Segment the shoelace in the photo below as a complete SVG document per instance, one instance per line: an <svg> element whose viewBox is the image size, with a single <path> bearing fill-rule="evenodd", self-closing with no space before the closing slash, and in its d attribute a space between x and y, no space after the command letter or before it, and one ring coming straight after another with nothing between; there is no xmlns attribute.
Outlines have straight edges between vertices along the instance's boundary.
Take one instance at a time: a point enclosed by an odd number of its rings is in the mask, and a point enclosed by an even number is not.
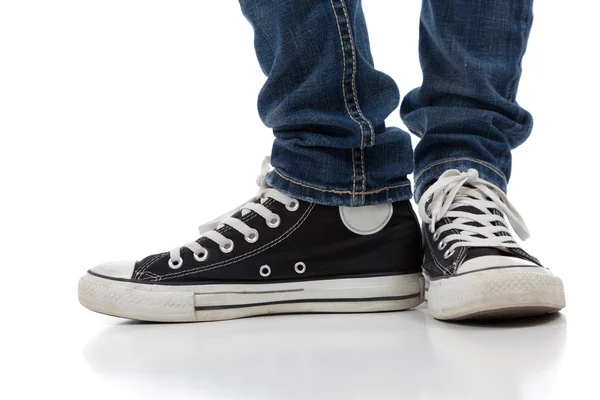
<svg viewBox="0 0 600 400"><path fill-rule="evenodd" d="M216 230L225 225L243 234L246 241L252 243L257 242L259 234L257 230L250 227L241 220L231 216L239 211L244 215L248 212L253 211L265 220L268 227L275 228L280 224L280 217L262 204L269 198L284 204L289 211L296 211L299 207L299 201L283 194L274 189L268 187L265 182L265 178L270 168L270 157L265 157L262 163L261 172L257 179L257 184L260 188L257 194L247 202L205 224L199 226L200 238L204 237L209 239L219 245L219 249L224 253L230 253L234 248L234 242ZM206 260L208 256L208 251L196 241L193 241L182 246L192 251L194 259L199 262ZM180 253L181 248L176 248L170 251L170 258L168 262L169 266L173 269L179 269L183 264L183 260Z"/></svg>
<svg viewBox="0 0 600 400"><path fill-rule="evenodd" d="M450 234L444 237L438 245L438 250L443 250L448 244L453 242L444 254L444 258L449 258L458 247L492 247L521 248L514 239L502 216L504 214L512 227L522 240L526 240L530 235L523 219L502 191L494 185L479 178L476 169L470 169L466 172L461 172L457 170L450 170L441 175L439 179L426 190L419 203L419 215L429 228L433 235L433 239L437 241L443 232L454 230L460 232ZM462 207L473 207L480 210L483 214L475 214L458 209ZM436 227L436 223L445 218L450 218L453 222ZM495 214L490 210L499 210L501 215Z"/></svg>

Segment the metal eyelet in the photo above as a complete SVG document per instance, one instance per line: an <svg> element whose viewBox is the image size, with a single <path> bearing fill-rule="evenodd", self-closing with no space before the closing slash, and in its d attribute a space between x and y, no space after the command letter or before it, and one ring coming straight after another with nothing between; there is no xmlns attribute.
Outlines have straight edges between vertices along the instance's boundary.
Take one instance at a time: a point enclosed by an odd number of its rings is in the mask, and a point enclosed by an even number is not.
<svg viewBox="0 0 600 400"><path fill-rule="evenodd" d="M447 245L447 243L442 239L438 244L437 248L438 248L439 251L443 250Z"/></svg>
<svg viewBox="0 0 600 400"><path fill-rule="evenodd" d="M449 258L454 254L455 250L449 251L448 249L444 254L444 256L443 254L444 259L448 259Z"/></svg>
<svg viewBox="0 0 600 400"><path fill-rule="evenodd" d="M244 236L245 240L249 243L255 243L258 239L259 235L258 231L254 229L254 230L251 231L249 235L245 236L247 235Z"/></svg>
<svg viewBox="0 0 600 400"><path fill-rule="evenodd" d="M224 245L222 245L219 247L222 252L225 253L230 253L234 248L234 243L232 240L228 240L230 241Z"/></svg>
<svg viewBox="0 0 600 400"><path fill-rule="evenodd" d="M278 227L281 221L281 220L279 216L280 215L274 214L272 218L266 222L267 224L270 228L274 228Z"/></svg>
<svg viewBox="0 0 600 400"><path fill-rule="evenodd" d="M305 263L301 262L297 262L294 267L296 273L301 274L302 274L306 271L306 267Z"/></svg>
<svg viewBox="0 0 600 400"><path fill-rule="evenodd" d="M267 265L262 265L259 270L260 275L263 277L268 277L271 273L271 268Z"/></svg>
<svg viewBox="0 0 600 400"><path fill-rule="evenodd" d="M183 259L181 259L176 263L175 264L171 258L169 258L168 263L169 267L172 269L178 269L182 266L183 262Z"/></svg>
<svg viewBox="0 0 600 400"><path fill-rule="evenodd" d="M209 250L203 249L201 255L199 254L193 253L193 256L196 261L201 262L205 261L208 257L208 251Z"/></svg>
<svg viewBox="0 0 600 400"><path fill-rule="evenodd" d="M291 203L288 205L286 205L286 209L289 211L293 212L297 210L298 210L299 206L299 201L295 199L293 199Z"/></svg>
<svg viewBox="0 0 600 400"><path fill-rule="evenodd" d="M434 232L432 237L434 241L436 241L440 238L440 234L438 232Z"/></svg>

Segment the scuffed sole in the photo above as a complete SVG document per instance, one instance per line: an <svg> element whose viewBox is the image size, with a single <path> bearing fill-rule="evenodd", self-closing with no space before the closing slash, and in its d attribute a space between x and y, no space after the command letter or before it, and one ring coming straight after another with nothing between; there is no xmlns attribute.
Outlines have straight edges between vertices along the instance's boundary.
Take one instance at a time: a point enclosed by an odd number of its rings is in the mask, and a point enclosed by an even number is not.
<svg viewBox="0 0 600 400"><path fill-rule="evenodd" d="M480 271L437 280L430 280L426 277L428 289L427 294L429 312L435 319L446 320L516 318L540 315L557 312L565 307L564 287L562 281L548 270L540 267L508 267Z"/></svg>
<svg viewBox="0 0 600 400"><path fill-rule="evenodd" d="M111 279L86 273L79 281L79 300L82 305L93 311L118 317L147 321L168 322L214 321L272 314L297 313L349 313L405 310L419 305L424 299L424 289L422 273L413 274L356 278L348 278L263 284L223 284L177 285L142 283Z"/></svg>

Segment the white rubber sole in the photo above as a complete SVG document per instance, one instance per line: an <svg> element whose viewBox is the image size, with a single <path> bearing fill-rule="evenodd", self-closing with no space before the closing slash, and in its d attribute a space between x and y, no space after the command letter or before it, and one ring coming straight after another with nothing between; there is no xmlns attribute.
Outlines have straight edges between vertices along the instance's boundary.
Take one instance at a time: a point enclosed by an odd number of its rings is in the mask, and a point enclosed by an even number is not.
<svg viewBox="0 0 600 400"><path fill-rule="evenodd" d="M82 305L93 311L114 316L138 320L168 322L210 321L231 319L262 315L288 313L342 313L392 311L404 310L415 307L424 301L424 281L421 273L402 275L356 278L347 278L263 284L213 284L189 285L145 284L105 278L86 273L79 281L79 300Z"/></svg>
<svg viewBox="0 0 600 400"><path fill-rule="evenodd" d="M539 267L509 267L477 271L444 279L430 280L425 276L426 281L428 308L431 315L436 319L447 320L501 318L509 318L540 315L556 312L565 307L565 301L564 288L561 279L555 276L549 270Z"/></svg>

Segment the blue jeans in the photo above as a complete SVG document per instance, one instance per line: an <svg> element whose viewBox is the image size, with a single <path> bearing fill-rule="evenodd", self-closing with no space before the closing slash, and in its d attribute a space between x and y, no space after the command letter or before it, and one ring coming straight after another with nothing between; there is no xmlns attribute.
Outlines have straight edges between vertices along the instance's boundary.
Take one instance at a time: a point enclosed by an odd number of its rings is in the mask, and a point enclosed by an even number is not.
<svg viewBox="0 0 600 400"><path fill-rule="evenodd" d="M480 176L505 191L511 170L511 150L525 141L531 131L533 119L515 100L525 50L532 21L532 0L423 0L421 15L419 52L423 76L423 84L406 95L400 108L402 120L411 132L422 139L413 152L408 132L394 127L386 127L385 119L398 106L400 99L398 88L392 78L374 68L361 0L240 0L242 11L254 28L256 54L267 79L258 97L258 109L262 121L273 130L275 138L271 158L273 168L266 181L280 191L300 199L326 205L346 205L357 206L409 199L413 193L407 175L415 173L415 195L417 202L427 184L449 169L477 169Z"/></svg>

